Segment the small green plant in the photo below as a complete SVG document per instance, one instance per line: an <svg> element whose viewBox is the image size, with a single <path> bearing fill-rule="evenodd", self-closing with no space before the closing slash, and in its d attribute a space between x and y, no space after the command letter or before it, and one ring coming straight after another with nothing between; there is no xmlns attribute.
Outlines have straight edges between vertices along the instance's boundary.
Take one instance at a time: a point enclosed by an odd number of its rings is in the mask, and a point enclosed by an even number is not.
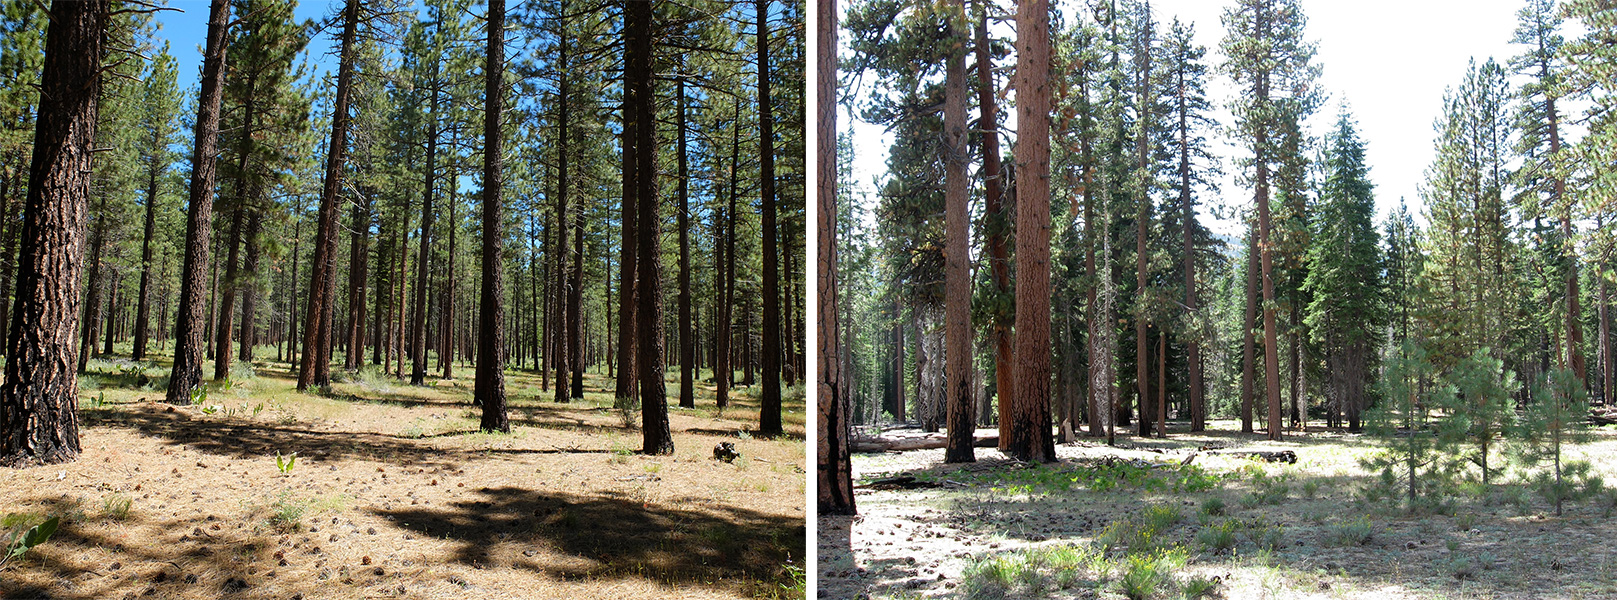
<svg viewBox="0 0 1617 600"><path fill-rule="evenodd" d="M1302 487L1303 496L1307 499L1314 499L1317 495L1320 487L1317 481L1310 480L1304 483Z"/></svg>
<svg viewBox="0 0 1617 600"><path fill-rule="evenodd" d="M752 440L753 438L752 434L747 430L743 429L737 432L738 438L742 440Z"/></svg>
<svg viewBox="0 0 1617 600"><path fill-rule="evenodd" d="M90 398L90 408L101 408L107 405L106 395L104 391L99 393L95 396Z"/></svg>
<svg viewBox="0 0 1617 600"><path fill-rule="evenodd" d="M1219 584L1218 580L1201 576L1191 576L1182 583L1182 591L1185 598L1193 600L1211 596L1216 590Z"/></svg>
<svg viewBox="0 0 1617 600"><path fill-rule="evenodd" d="M256 419L259 414L264 410L265 406L261 401L260 403L256 404L252 410L252 417Z"/></svg>
<svg viewBox="0 0 1617 600"><path fill-rule="evenodd" d="M1448 570L1453 577L1458 580L1475 579L1477 572L1477 567L1476 563L1472 558L1466 557L1455 557L1448 561Z"/></svg>
<svg viewBox="0 0 1617 600"><path fill-rule="evenodd" d="M210 415L217 413L219 411L219 407L216 405L209 405L203 406L200 410L205 414Z"/></svg>
<svg viewBox="0 0 1617 600"><path fill-rule="evenodd" d="M132 498L122 494L113 494L103 499L103 510L106 516L111 519L121 521L127 519L132 506Z"/></svg>
<svg viewBox="0 0 1617 600"><path fill-rule="evenodd" d="M1217 496L1213 496L1206 499L1201 506L1201 512L1206 515L1213 516L1221 516L1226 514L1226 504L1224 498Z"/></svg>
<svg viewBox="0 0 1617 600"><path fill-rule="evenodd" d="M1119 591L1130 600L1143 600L1154 595L1161 589L1172 582L1174 572L1184 566L1187 557L1183 550L1176 549L1142 554L1136 554L1125 557L1122 567L1123 571L1118 580Z"/></svg>
<svg viewBox="0 0 1617 600"><path fill-rule="evenodd" d="M1202 545L1204 549L1216 555L1230 552L1237 545L1236 525L1234 521L1227 520L1218 524L1204 528L1197 533L1196 539Z"/></svg>
<svg viewBox="0 0 1617 600"><path fill-rule="evenodd" d="M1182 520L1182 514L1176 506L1168 505L1154 505L1147 508L1144 512L1144 517L1148 528L1158 531L1162 531Z"/></svg>
<svg viewBox="0 0 1617 600"><path fill-rule="evenodd" d="M190 395L191 406L201 406L208 400L208 392L206 387L199 385L191 390Z"/></svg>
<svg viewBox="0 0 1617 600"><path fill-rule="evenodd" d="M0 557L0 565L22 556L32 549L46 542L56 531L60 522L60 516L52 516L43 522L26 529L21 528L28 519L27 515L8 515L0 523L6 528L5 547L5 554Z"/></svg>
<svg viewBox="0 0 1617 600"><path fill-rule="evenodd" d="M1373 535L1374 529L1368 519L1362 517L1357 520L1330 526L1325 539L1326 545L1343 547L1352 546L1360 546L1368 543Z"/></svg>
<svg viewBox="0 0 1617 600"><path fill-rule="evenodd" d="M283 457L277 450L276 461L277 469L283 474L290 474L294 467L297 456L297 451Z"/></svg>
<svg viewBox="0 0 1617 600"><path fill-rule="evenodd" d="M1474 529L1479 517L1474 513L1469 512L1458 515L1453 519L1457 530L1462 532Z"/></svg>

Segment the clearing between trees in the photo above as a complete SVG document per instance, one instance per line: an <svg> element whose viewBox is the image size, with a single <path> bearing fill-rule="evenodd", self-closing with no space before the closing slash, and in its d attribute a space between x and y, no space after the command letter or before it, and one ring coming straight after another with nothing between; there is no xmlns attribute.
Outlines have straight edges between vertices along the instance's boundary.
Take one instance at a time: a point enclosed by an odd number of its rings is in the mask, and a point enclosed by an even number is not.
<svg viewBox="0 0 1617 600"><path fill-rule="evenodd" d="M752 437L759 405L749 389L733 395L729 409L717 410L711 382L696 383L698 409L669 408L675 453L664 456L639 455L639 410L614 409L612 380L592 370L586 375L584 400L558 405L531 372L507 371L512 433L479 433L480 409L471 407L471 380L429 380L430 386L408 386L368 370L335 384L327 395L299 393L286 365L260 363L254 374L238 367L228 387L212 386L189 407L162 403L167 364L98 359L80 380L83 457L67 464L0 470L0 495L8 531L19 531L57 515L62 525L52 538L0 568L0 597L53 598L527 598L786 598L803 596L804 509L803 394L786 393L785 435L772 440ZM714 445L728 441L741 455L731 463L714 458Z"/></svg>
<svg viewBox="0 0 1617 600"><path fill-rule="evenodd" d="M1283 443L1232 432L1236 424L1214 422L1207 432L1187 433L1180 422L1169 439L1120 437L1116 449L1091 439L1057 446L1058 462L1042 465L1010 460L993 447L977 448L977 463L943 464L944 449L853 455L859 516L819 516L820 598L1447 598L1608 598L1617 595L1617 524L1610 519L1614 497L1608 492L1564 505L1564 516L1516 475L1500 477L1489 490L1473 489L1412 515L1394 501L1365 501L1365 491L1381 487L1359 460L1389 447L1389 439L1330 431L1289 434ZM1611 481L1617 430L1601 426L1586 445L1568 446L1567 458L1592 462L1594 473ZM1295 453L1295 464L1246 456L1247 452L1282 453Z"/></svg>

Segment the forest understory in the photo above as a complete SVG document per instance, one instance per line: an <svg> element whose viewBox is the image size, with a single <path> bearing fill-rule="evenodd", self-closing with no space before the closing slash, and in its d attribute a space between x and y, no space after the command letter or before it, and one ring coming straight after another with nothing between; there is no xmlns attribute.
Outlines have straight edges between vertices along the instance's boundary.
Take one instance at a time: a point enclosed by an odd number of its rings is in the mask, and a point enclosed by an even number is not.
<svg viewBox="0 0 1617 600"><path fill-rule="evenodd" d="M530 371L508 371L511 434L479 432L480 409L471 407L472 381L431 379L419 388L369 371L342 375L327 394L300 394L287 364L259 361L251 371L237 367L229 387L213 385L189 407L162 403L167 364L95 359L80 381L83 457L68 464L0 471L0 498L6 499L10 527L26 527L51 515L62 515L61 528L50 540L0 569L0 597L59 598L691 598L801 598L804 593L804 409L802 393L786 393L782 438L754 438L759 401L744 387L722 412L715 408L712 383L697 382L697 409L668 408L676 453L665 456L641 456L637 409L629 413L613 407L612 380L592 369L585 377L585 399L557 405ZM715 459L714 446L728 440L741 455L731 463Z"/></svg>
<svg viewBox="0 0 1617 600"><path fill-rule="evenodd" d="M1009 459L994 448L977 448L977 463L944 464L944 449L853 455L859 516L819 516L819 597L885 599L944 598L1453 598L1610 598L1617 594L1617 551L1609 543L1617 534L1610 495L1566 504L1563 517L1517 476L1502 477L1485 490L1474 485L1445 509L1412 513L1387 502L1364 502L1363 493L1378 477L1361 467L1358 459L1387 448L1385 439L1333 431L1290 432L1282 443L1236 433L1237 423L1213 421L1208 432L1186 433L1186 423L1171 423L1167 440L1119 435L1115 449L1091 438L1057 446L1058 462L1040 466ZM1592 462L1595 474L1612 481L1617 428L1595 428L1591 443L1569 448L1568 457ZM1295 452L1296 463L1269 462L1241 452Z"/></svg>

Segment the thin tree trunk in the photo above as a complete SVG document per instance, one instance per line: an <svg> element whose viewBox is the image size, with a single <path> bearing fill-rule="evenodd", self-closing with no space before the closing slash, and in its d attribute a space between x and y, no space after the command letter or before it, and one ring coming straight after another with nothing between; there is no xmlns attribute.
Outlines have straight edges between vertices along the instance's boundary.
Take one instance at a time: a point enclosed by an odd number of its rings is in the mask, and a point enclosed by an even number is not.
<svg viewBox="0 0 1617 600"><path fill-rule="evenodd" d="M567 93L568 87L565 75L560 85L563 100L557 104L561 115L557 147L558 176L556 186L557 216L560 224L558 242L555 246L556 284L557 327L553 337L556 350L556 378L555 401L559 403L569 402L571 398L569 387L572 353L569 341L570 325L569 263L582 258L569 256L571 249L569 237L574 222L570 217L573 209L569 206L568 163Z"/></svg>
<svg viewBox="0 0 1617 600"><path fill-rule="evenodd" d="M231 210L231 226L226 246L226 270L220 296L219 306L216 312L214 371L213 377L215 381L228 381L232 355L232 325L234 313L238 273L240 241L244 224L244 211L245 191L236 193L236 204ZM238 189L245 187L244 181L237 181Z"/></svg>
<svg viewBox="0 0 1617 600"><path fill-rule="evenodd" d="M242 299L239 360L250 363L254 359L253 350L257 342L255 329L258 289L257 281L259 265L260 251L259 237L262 225L262 211L252 210L248 218L247 229L243 237L246 253L243 271L245 280L240 290Z"/></svg>
<svg viewBox="0 0 1617 600"><path fill-rule="evenodd" d="M1258 268L1258 235L1254 228L1249 228L1245 292L1246 302L1242 320L1243 354L1241 389L1241 407L1240 412L1242 433L1253 433L1253 402L1255 394L1255 336L1254 327L1257 310Z"/></svg>
<svg viewBox="0 0 1617 600"><path fill-rule="evenodd" d="M1010 266L1005 232L1008 228L1008 213L1001 187L1002 173L998 129L998 110L992 67L993 56L987 31L987 2L981 4L975 30L974 50L978 81L979 122L981 130L982 173L985 207L984 226L991 276L995 291L1002 296L1010 294L1009 279ZM1010 324L1003 313L996 313L991 325L990 336L994 348L995 386L998 402L999 450L1006 450L1011 438L1009 428L1011 423L1009 399L1014 389Z"/></svg>
<svg viewBox="0 0 1617 600"><path fill-rule="evenodd" d="M694 408L695 344L692 321L691 304L689 224L687 121L685 83L682 78L677 81L676 95L678 135L677 157L678 229L679 260L678 271L678 310L681 375L679 398L679 407Z"/></svg>
<svg viewBox="0 0 1617 600"><path fill-rule="evenodd" d="M359 17L360 0L347 0L343 13L338 81L333 107L331 136L328 148L324 183L318 215L318 229L311 269L311 282L301 364L297 387L301 392L313 387L327 387L330 383L331 314L333 310L334 262L336 248L338 196L342 189L342 175L346 158L348 129L350 124L349 106L354 68L354 47Z"/></svg>
<svg viewBox="0 0 1617 600"><path fill-rule="evenodd" d="M80 332L80 344L77 356L77 371L82 374L86 372L87 360L94 352L94 342L99 328L101 308L101 273L102 253L105 237L105 193L98 194L96 212L103 217L98 218L91 234L91 246L85 296L86 305L82 319L84 326Z"/></svg>
<svg viewBox="0 0 1617 600"><path fill-rule="evenodd" d="M411 338L408 343L411 360L411 370L410 381L412 385L424 385L427 367L426 358L426 329L428 293L429 288L431 243L434 224L434 201L436 190L438 123L440 108L438 77L439 59L433 56L434 85L428 89L431 116L428 122L422 217L419 240L417 279L411 323Z"/></svg>
<svg viewBox="0 0 1617 600"><path fill-rule="evenodd" d="M155 232L155 221L158 186L163 171L153 168L147 171L147 180L141 255L141 272L139 286L134 337L131 358L136 361L144 360L149 339L151 298L151 272L154 253L152 242ZM0 219L5 219L9 211L0 207Z"/></svg>
<svg viewBox="0 0 1617 600"><path fill-rule="evenodd" d="M176 330L175 354L165 400L172 404L189 404L193 388L200 385L204 327L204 295L210 264L210 245L223 72L225 68L225 41L229 11L229 0L212 0L198 102L187 224L186 246Z"/></svg>

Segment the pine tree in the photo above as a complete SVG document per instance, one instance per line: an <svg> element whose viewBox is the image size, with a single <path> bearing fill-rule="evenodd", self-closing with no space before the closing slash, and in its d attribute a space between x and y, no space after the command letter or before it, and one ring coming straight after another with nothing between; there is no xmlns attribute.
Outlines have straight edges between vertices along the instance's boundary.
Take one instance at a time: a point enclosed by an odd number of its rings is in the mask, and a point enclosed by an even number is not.
<svg viewBox="0 0 1617 600"><path fill-rule="evenodd" d="M1049 407L1050 341L1050 207L1049 124L1050 91L1047 85L1050 61L1048 0L1019 0L1017 15L1017 83L1018 132L1016 154L1019 165L1014 179L1017 191L1016 288L1015 391L1011 398L1013 420L1008 453L1021 460L1045 462L1055 459Z"/></svg>
<svg viewBox="0 0 1617 600"><path fill-rule="evenodd" d="M1364 147L1350 114L1344 109L1338 116L1336 128L1328 140L1325 158L1326 173L1319 209L1314 216L1312 244L1308 247L1306 279L1302 289L1309 297L1306 321L1313 342L1322 350L1326 366L1329 401L1345 412L1349 430L1357 433L1361 427L1360 412L1369 404L1367 394L1373 384L1385 320L1382 257L1373 218L1375 208L1372 185L1369 181Z"/></svg>
<svg viewBox="0 0 1617 600"><path fill-rule="evenodd" d="M138 361L144 359L152 328L150 322L153 289L154 245L161 188L175 159L171 146L178 141L180 130L178 115L180 104L175 61L166 44L153 59L144 78L141 104L143 108L139 127L141 155L145 175L144 188L145 193L139 288L131 359Z"/></svg>
<svg viewBox="0 0 1617 600"><path fill-rule="evenodd" d="M1470 356L1456 364L1447 377L1453 393L1439 399L1449 414L1448 419L1458 423L1457 427L1464 429L1468 442L1476 447L1476 454L1469 459L1479 467L1482 484L1488 486L1497 467L1489 467L1490 450L1496 446L1495 439L1510 428L1515 418L1515 407L1511 397L1519 387L1514 373L1504 368L1502 359L1492 358L1490 349L1485 347L1476 349Z"/></svg>
<svg viewBox="0 0 1617 600"><path fill-rule="evenodd" d="M1258 224L1257 243L1260 253L1263 304L1264 358L1268 407L1268 438L1281 440L1280 424L1281 412L1275 282L1272 253L1277 241L1270 213L1270 171L1272 164L1285 159L1283 127L1307 114L1311 107L1318 67L1311 64L1316 45L1301 38L1307 22L1296 0L1242 0L1224 13L1223 21L1228 34L1220 47L1228 58L1222 69L1243 89L1232 106L1237 118L1237 133L1248 145Z"/></svg>
<svg viewBox="0 0 1617 600"><path fill-rule="evenodd" d="M1549 461L1550 469L1533 476L1531 482L1544 498L1554 503L1557 517L1562 515L1564 501L1581 499L1601 490L1602 483L1599 477L1592 474L1591 465L1587 461L1566 459L1565 447L1570 445L1587 443L1593 439L1587 427L1588 395L1582 379L1569 369L1558 369L1551 372L1544 382L1533 386L1534 402L1526 408L1525 417L1515 429L1518 444L1515 450L1519 460L1527 466L1537 466Z"/></svg>
<svg viewBox="0 0 1617 600"><path fill-rule="evenodd" d="M17 467L74 461L80 453L74 337L79 325L79 281L84 259L79 247L83 243L98 104L102 86L100 71L105 52L111 8L107 0L54 3L50 9L33 151L25 203L16 297L7 344L4 384L0 384L0 465Z"/></svg>

